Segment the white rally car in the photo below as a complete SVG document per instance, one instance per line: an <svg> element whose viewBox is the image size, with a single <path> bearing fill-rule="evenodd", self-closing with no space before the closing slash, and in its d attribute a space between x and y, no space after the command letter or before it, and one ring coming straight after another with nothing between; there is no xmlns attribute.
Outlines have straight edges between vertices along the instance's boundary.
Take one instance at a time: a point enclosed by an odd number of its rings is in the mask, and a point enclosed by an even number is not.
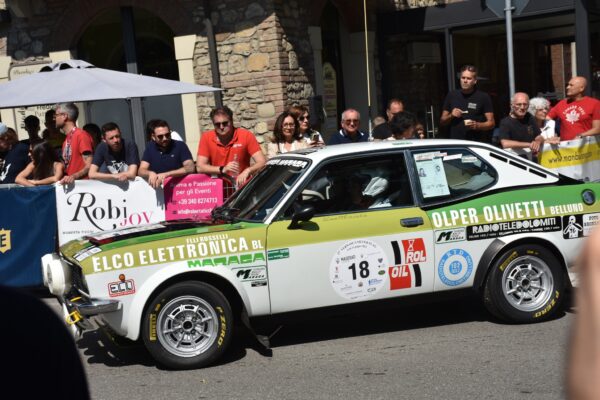
<svg viewBox="0 0 600 400"><path fill-rule="evenodd" d="M169 368L198 368L214 362L226 350L237 319L251 325L256 317L271 317L295 311L327 308L332 313L367 301L374 306L388 299L427 294L435 295L468 288L480 294L487 308L499 318L520 323L540 321L551 317L561 306L571 269L582 244L600 218L600 206L596 200L597 183L584 183L560 176L526 160L485 144L447 140L424 140L350 144L290 153L271 159L263 170L221 207L213 211L213 221L182 221L100 233L67 243L58 254L47 254L42 261L45 280L51 292L62 302L68 323L78 330L87 328L88 317L96 315L117 334L133 340L141 339L155 359Z"/></svg>

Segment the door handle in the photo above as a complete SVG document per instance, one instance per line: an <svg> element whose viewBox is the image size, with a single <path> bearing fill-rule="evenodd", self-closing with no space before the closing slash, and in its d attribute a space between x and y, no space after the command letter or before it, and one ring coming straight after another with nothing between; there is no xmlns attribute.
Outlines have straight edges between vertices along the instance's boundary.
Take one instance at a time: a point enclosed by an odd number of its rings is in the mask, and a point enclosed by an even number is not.
<svg viewBox="0 0 600 400"><path fill-rule="evenodd" d="M424 224L423 218L421 217L415 217L411 218L405 218L400 220L401 226L404 227L414 227L419 226Z"/></svg>

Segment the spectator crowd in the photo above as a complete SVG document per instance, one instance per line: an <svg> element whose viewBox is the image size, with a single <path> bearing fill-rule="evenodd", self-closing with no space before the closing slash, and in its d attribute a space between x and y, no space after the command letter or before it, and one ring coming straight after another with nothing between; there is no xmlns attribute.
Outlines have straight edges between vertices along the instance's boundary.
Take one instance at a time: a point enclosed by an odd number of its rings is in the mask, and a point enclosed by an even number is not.
<svg viewBox="0 0 600 400"><path fill-rule="evenodd" d="M76 123L80 113L74 103L59 103L45 114L44 129L41 134L40 120L31 114L24 119L24 127L28 135L27 139L19 141L15 130L0 122L0 184L19 184L25 186L47 185L57 183L68 185L79 179L87 179L124 181L142 177L154 188L160 187L166 178L182 176L196 172L224 177L235 186L243 185L265 165L267 159L283 153L308 148L372 141L414 139L427 139L427 133L414 114L406 110L404 102L394 97L387 104L385 115L373 119L373 129L367 133L361 126L361 115L356 109L348 108L341 113L340 128L326 140L321 133L311 127L309 109L301 105L291 106L276 118L268 143L263 148L251 131L235 125L232 111L226 106L213 109L209 115L214 129L202 133L195 158L177 133L171 130L167 121L156 119L147 122L148 143L140 159L135 142L124 138L119 126L112 121L102 125L88 124L80 129ZM510 113L496 125L490 96L477 88L477 68L469 64L460 69L460 89L449 92L443 103L440 126L447 128L449 139L462 139L493 144L534 160L545 142L554 145L562 141L600 134L600 101L585 95L587 80L582 77L574 77L568 82L565 98L552 107L547 99L540 97L529 98L528 93L516 92L510 100Z"/></svg>

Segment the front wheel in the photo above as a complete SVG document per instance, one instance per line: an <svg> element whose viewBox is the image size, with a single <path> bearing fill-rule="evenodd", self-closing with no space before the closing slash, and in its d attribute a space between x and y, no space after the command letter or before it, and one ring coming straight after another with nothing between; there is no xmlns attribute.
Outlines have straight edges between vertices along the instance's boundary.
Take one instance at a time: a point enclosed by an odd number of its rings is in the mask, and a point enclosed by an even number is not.
<svg viewBox="0 0 600 400"><path fill-rule="evenodd" d="M484 303L490 312L501 319L511 322L522 323L538 322L548 319L559 310L564 296L565 281L561 266L551 251L539 245L521 245L503 252L492 267L487 279L484 291Z"/></svg>
<svg viewBox="0 0 600 400"><path fill-rule="evenodd" d="M176 369L190 369L204 367L216 361L224 352L231 339L233 326L233 319L230 304L222 293L212 286L201 282L190 281L176 284L162 291L150 302L145 312L142 333L145 345L153 357L160 363L169 368Z"/></svg>

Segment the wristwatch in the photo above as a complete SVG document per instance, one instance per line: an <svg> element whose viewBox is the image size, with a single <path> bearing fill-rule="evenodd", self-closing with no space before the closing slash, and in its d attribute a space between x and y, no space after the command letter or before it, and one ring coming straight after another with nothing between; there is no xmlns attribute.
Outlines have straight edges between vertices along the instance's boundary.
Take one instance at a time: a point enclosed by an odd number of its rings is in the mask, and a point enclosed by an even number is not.
<svg viewBox="0 0 600 400"><path fill-rule="evenodd" d="M224 172L223 173L224 169L224 166L220 166L219 168L219 172L222 176Z"/></svg>

